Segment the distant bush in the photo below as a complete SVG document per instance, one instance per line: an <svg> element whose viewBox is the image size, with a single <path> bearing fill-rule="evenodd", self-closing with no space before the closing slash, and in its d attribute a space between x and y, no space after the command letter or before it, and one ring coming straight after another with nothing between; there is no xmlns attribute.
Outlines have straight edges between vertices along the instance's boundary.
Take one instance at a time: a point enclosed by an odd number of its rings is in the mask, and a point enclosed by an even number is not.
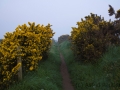
<svg viewBox="0 0 120 90"><path fill-rule="evenodd" d="M63 42L64 41L69 40L69 38L70 36L66 34L67 35L62 35L59 37L58 38L58 42L59 44Z"/></svg>

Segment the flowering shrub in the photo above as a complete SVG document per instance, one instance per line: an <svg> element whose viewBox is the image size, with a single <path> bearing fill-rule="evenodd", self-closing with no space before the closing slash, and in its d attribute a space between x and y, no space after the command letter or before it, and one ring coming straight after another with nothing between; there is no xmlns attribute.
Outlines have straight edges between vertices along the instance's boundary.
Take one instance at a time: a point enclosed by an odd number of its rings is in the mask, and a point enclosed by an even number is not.
<svg viewBox="0 0 120 90"><path fill-rule="evenodd" d="M97 16L97 15L90 13L92 14L87 16L86 15L85 20L81 19L81 22L77 22L78 27L76 28L77 27L72 27L71 35L71 39L73 44L72 50L73 50L78 60L82 61L83 62L97 62L97 59L105 52L107 47L111 44L119 44L119 40L120 41L118 36L120 33L116 33L116 31L115 27L114 22L109 21L109 22L103 20L105 19L100 17L102 16Z"/></svg>
<svg viewBox="0 0 120 90"><path fill-rule="evenodd" d="M20 67L21 63L17 63L18 58L21 57L22 63L22 67L24 72L31 70L35 70L38 66L38 62L44 57L47 56L47 51L48 53L51 43L51 39L54 34L50 27L52 26L49 23L47 26L41 25L39 24L35 26L35 23L32 23L28 22L29 26L25 25L27 24L20 25L17 27L13 33L9 33L9 32L4 35L5 38L2 41L0 45L0 90L7 86L11 83L16 80L16 78L12 78L16 75L17 75L18 68Z"/></svg>

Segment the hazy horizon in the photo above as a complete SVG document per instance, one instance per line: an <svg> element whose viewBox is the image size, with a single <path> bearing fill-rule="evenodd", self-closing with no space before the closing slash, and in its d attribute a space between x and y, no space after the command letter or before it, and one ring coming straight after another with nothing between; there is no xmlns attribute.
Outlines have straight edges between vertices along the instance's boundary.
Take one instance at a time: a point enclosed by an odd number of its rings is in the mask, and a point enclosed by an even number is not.
<svg viewBox="0 0 120 90"><path fill-rule="evenodd" d="M84 17L90 15L90 13L94 13L95 14L100 15L105 18L104 19L108 21L109 19L114 20L114 16L110 17L108 14L109 4L112 5L115 10L115 11L119 9L120 9L119 3L119 0L114 1L112 0L106 0L108 1L102 0L73 0L62 0L58 1L54 0L49 1L47 0L36 0L32 1L28 0L1 0L0 3L0 38L1 40L4 36L6 32L13 32L18 25L27 24L29 23L27 22L35 22L36 25L39 24L47 25L49 23L53 26L51 27L55 33L54 37L52 37L56 40L57 40L59 36L67 34L69 34L69 36L72 29L71 27L77 27L76 24L76 22L80 21L82 17L84 20Z"/></svg>

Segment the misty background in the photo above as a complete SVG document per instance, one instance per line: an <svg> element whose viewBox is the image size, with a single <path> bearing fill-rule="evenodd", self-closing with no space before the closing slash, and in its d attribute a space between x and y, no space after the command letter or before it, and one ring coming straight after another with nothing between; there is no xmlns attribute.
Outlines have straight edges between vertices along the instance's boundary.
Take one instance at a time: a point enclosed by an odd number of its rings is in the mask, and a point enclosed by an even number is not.
<svg viewBox="0 0 120 90"><path fill-rule="evenodd" d="M114 20L114 16L111 16L111 18L108 14L109 4L116 10L120 9L120 1L118 0L0 0L0 39L4 38L4 36L6 32L13 32L18 25L27 24L29 23L27 22L35 22L36 25L39 24L43 25L42 24L46 26L49 22L52 26L52 30L55 32L54 39L57 40L59 36L67 34L71 35L72 28L70 27L77 27L76 23L86 16L90 15L90 13L94 13L95 14L100 15L105 18L104 19L108 21L109 19Z"/></svg>

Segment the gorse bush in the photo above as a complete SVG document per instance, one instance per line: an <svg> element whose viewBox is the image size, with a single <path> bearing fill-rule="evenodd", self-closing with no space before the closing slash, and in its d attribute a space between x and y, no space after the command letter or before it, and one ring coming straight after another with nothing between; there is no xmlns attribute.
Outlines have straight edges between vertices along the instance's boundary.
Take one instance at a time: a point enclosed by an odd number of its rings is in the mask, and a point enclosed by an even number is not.
<svg viewBox="0 0 120 90"><path fill-rule="evenodd" d="M74 51L77 58L78 59L83 62L90 62L92 63L97 62L98 58L105 52L107 47L112 44L116 44L116 45L120 43L119 36L119 30L118 30L114 27L116 26L114 22L109 21L105 21L104 18L102 18L96 14L97 15L90 13L92 14L87 16L86 15L85 20L81 19L81 22L77 22L78 27L76 28L77 27L72 27L71 35L71 39L73 44L72 50Z"/></svg>
<svg viewBox="0 0 120 90"><path fill-rule="evenodd" d="M46 57L48 52L51 45L51 39L54 34L51 28L50 29L51 25L49 24L46 26L41 25L39 24L35 26L35 23L32 23L28 22L29 26L28 26L25 24L17 27L13 33L9 33L9 32L4 35L5 38L2 41L0 45L0 90L2 89L3 90L6 86L8 87L12 82L17 80L16 74L17 75L18 68L22 65L23 71L24 72L31 70L36 70L38 66L39 61L43 59L42 58ZM22 58L22 64L20 63L17 64L17 60L19 56L20 57Z"/></svg>

